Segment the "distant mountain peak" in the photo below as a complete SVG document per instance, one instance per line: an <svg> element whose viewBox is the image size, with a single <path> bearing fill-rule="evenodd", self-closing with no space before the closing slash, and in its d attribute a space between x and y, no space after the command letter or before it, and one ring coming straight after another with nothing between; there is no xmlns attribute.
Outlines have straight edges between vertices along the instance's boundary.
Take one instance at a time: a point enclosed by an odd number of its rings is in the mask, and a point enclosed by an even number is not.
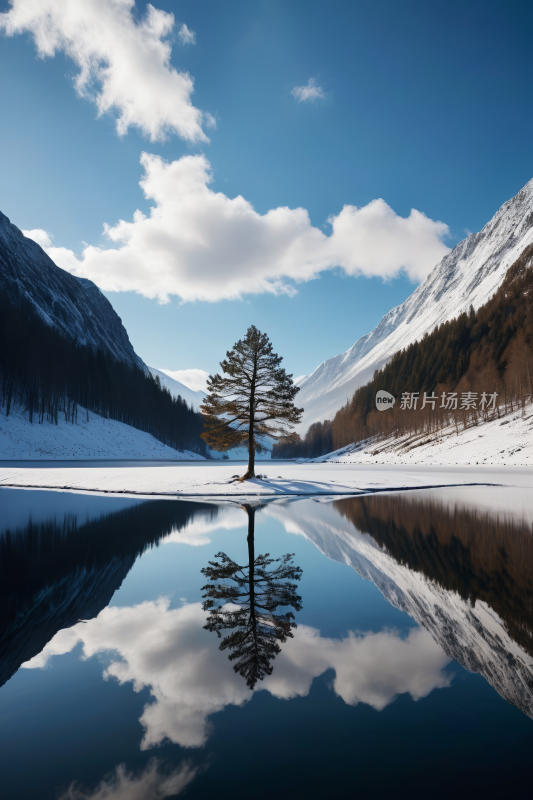
<svg viewBox="0 0 533 800"><path fill-rule="evenodd" d="M301 381L297 403L305 409L301 430L305 430L313 422L329 419L349 400L357 388L367 383L372 377L375 370L383 367L397 351L420 339L438 325L457 316L472 305L477 308L487 301L500 286L509 267L533 241L533 178L514 197L506 201L480 232L473 233L459 243L435 267L404 303L390 310L373 330L359 339L348 350L321 363L313 372Z"/></svg>

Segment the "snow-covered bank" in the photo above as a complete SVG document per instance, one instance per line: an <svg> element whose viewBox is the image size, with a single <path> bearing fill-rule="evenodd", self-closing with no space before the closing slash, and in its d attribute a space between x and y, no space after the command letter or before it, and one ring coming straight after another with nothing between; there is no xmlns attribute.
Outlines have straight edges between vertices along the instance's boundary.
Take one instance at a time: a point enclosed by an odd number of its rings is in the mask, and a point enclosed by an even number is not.
<svg viewBox="0 0 533 800"><path fill-rule="evenodd" d="M34 459L61 460L95 458L107 459L111 458L193 460L205 460L202 456L188 451L180 452L162 443L149 434L117 421L103 418L89 411L89 422L84 410L79 408L77 424L68 423L60 415L57 425L49 422L31 424L24 414L19 411L12 412L6 418L5 409L0 409L0 460Z"/></svg>
<svg viewBox="0 0 533 800"><path fill-rule="evenodd" d="M123 493L140 496L183 497L215 497L232 500L253 496L268 499L292 495L343 495L379 491L467 485L501 485L533 488L533 470L527 468L453 467L404 467L345 464L283 464L261 465L267 477L239 483L234 477L237 469L241 475L245 468L234 464L161 465L126 466L115 463L104 466L84 467L14 467L0 466L0 486L53 489L107 493Z"/></svg>
<svg viewBox="0 0 533 800"><path fill-rule="evenodd" d="M495 419L457 432L452 426L436 434L422 434L395 438L391 436L381 440L374 438L350 445L318 458L310 459L308 463L378 464L467 466L472 465L533 466L533 406L526 406L526 416L519 411L500 419Z"/></svg>

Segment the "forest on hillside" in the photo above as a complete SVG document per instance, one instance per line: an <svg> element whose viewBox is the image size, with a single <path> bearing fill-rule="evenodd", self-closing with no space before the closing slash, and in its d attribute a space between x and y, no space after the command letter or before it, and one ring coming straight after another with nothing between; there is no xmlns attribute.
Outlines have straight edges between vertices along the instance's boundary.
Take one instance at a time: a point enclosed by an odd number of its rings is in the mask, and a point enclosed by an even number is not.
<svg viewBox="0 0 533 800"><path fill-rule="evenodd" d="M501 286L487 303L475 311L471 306L470 311L440 325L421 339L395 354L385 367L375 373L370 382L356 390L352 398L338 411L333 419L311 425L304 437L278 443L272 450L272 458L315 457L373 437L401 436L436 432L451 425L457 430L526 406L533 399L533 245L530 245L509 269ZM390 393L397 399L394 407L378 412L375 403L376 394L380 389Z"/></svg>
<svg viewBox="0 0 533 800"><path fill-rule="evenodd" d="M88 416L92 412L106 418L116 420L149 433L162 442L178 450L187 450L206 455L206 444L199 438L204 426L202 415L194 411L181 397L175 398L155 379L141 369L115 359L106 352L79 345L45 323L28 300L21 296L14 303L5 290L0 290L0 405L8 416L13 409L22 409L32 423L57 422L61 414L67 422L76 423L80 412Z"/></svg>

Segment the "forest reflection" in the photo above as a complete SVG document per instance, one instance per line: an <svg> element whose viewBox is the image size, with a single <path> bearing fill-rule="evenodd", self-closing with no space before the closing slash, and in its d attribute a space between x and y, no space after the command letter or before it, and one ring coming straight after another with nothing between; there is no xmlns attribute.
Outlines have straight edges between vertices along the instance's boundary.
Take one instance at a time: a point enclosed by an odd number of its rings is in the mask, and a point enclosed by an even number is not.
<svg viewBox="0 0 533 800"><path fill-rule="evenodd" d="M199 513L216 520L218 507L207 504L160 500L139 502L119 500L102 503L102 498L71 497L54 498L58 513L35 522L30 516L25 524L9 527L0 533L0 688L17 671L20 665L37 655L59 630L73 626L80 619L94 619L109 603L113 595L122 584L137 558L147 550L158 545L162 538L186 527ZM61 514L61 503L67 502L68 513ZM79 500L80 512L71 511L76 505ZM17 506L23 498L16 497ZM89 509L94 506L92 517Z"/></svg>
<svg viewBox="0 0 533 800"><path fill-rule="evenodd" d="M272 662L281 650L279 644L293 637L293 630L297 627L293 612L277 613L279 607L301 611L301 598L297 593L297 583L303 571L293 563L293 554L286 554L279 558L271 558L269 553L255 556L255 506L244 504L242 508L248 516L248 564L239 565L223 552L218 552L208 566L200 570L210 582L202 588L204 598L203 609L209 612L205 629L222 637L222 632L232 631L222 639L219 650L230 650L229 660L234 661L233 670L244 678L248 687L253 690L257 682L273 672Z"/></svg>
<svg viewBox="0 0 533 800"><path fill-rule="evenodd" d="M482 600L493 609L504 622L507 632L528 654L533 655L533 533L530 521L508 514L447 503L433 497L405 494L344 499L334 502L334 508L360 531L368 534L400 564L423 575L446 590L457 593L472 605Z"/></svg>

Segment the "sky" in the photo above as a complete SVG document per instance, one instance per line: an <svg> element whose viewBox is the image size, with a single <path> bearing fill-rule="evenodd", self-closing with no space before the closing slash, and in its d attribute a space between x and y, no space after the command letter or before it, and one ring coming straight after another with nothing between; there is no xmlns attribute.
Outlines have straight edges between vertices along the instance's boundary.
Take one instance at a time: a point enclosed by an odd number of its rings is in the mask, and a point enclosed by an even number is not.
<svg viewBox="0 0 533 800"><path fill-rule="evenodd" d="M478 231L533 175L530 42L533 31L533 6L517 2L382 2L291 0L215 0L134 2L127 0L0 0L0 209L21 229L30 233L61 267L97 283L120 315L138 354L151 366L176 371L194 368L214 372L224 355L252 323L268 334L291 374L308 374L323 360L345 350L377 324L384 313L405 300L448 250L472 231Z"/></svg>

